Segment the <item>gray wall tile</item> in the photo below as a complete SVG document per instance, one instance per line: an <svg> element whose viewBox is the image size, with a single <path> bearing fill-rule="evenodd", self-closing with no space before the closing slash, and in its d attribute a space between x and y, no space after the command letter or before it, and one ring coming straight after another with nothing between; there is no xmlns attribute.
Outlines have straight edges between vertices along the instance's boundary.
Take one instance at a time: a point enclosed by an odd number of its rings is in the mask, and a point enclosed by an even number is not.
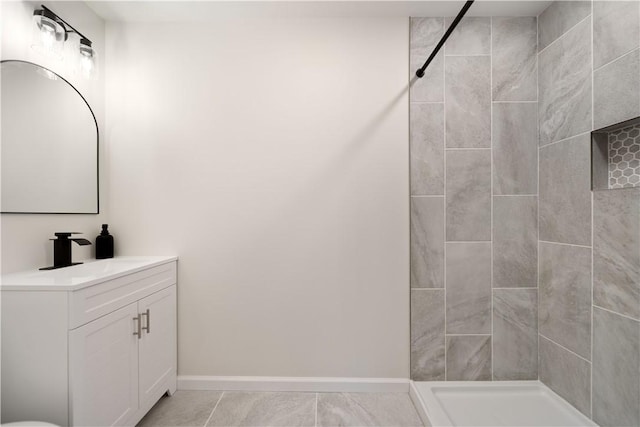
<svg viewBox="0 0 640 427"><path fill-rule="evenodd" d="M492 19L492 64L493 70L492 81L493 85L492 92L494 101L537 101L537 19L533 17L506 17Z"/></svg>
<svg viewBox="0 0 640 427"><path fill-rule="evenodd" d="M493 287L537 287L537 262L538 230L537 217L538 213L537 204L537 196L502 196L494 198L493 204L494 212L493 219L494 223L493 238Z"/></svg>
<svg viewBox="0 0 640 427"><path fill-rule="evenodd" d="M411 288L444 288L444 197L413 197L411 201L411 243L410 247L411 263Z"/></svg>
<svg viewBox="0 0 640 427"><path fill-rule="evenodd" d="M472 243L446 243L446 250L446 333L451 334L482 334L491 332L491 242L474 242Z"/></svg>
<svg viewBox="0 0 640 427"><path fill-rule="evenodd" d="M446 55L470 55L491 54L491 20L487 17L465 17L460 22L447 41L445 45L445 49ZM445 18L445 27L449 28L454 18L450 17Z"/></svg>
<svg viewBox="0 0 640 427"><path fill-rule="evenodd" d="M636 50L595 71L594 76L594 125L596 129L624 121L640 115L640 50Z"/></svg>
<svg viewBox="0 0 640 427"><path fill-rule="evenodd" d="M597 68L638 47L640 42L640 2L636 1L593 1L593 56L594 68Z"/></svg>
<svg viewBox="0 0 640 427"><path fill-rule="evenodd" d="M410 157L411 195L444 195L444 104L410 104Z"/></svg>
<svg viewBox="0 0 640 427"><path fill-rule="evenodd" d="M559 40L539 55L539 117L540 143L544 144L564 139L591 130L592 120L591 101L592 93L591 34L590 20L585 20L575 27Z"/></svg>
<svg viewBox="0 0 640 427"><path fill-rule="evenodd" d="M416 70L422 66L444 33L444 18L411 18L410 25L410 77L414 78ZM426 70L423 78L413 80L410 90L410 99L413 103L417 101L440 102L444 101L444 52L441 50Z"/></svg>
<svg viewBox="0 0 640 427"><path fill-rule="evenodd" d="M608 191L594 191L594 236L593 249L594 275L593 292L594 304L640 320L640 187Z"/></svg>
<svg viewBox="0 0 640 427"><path fill-rule="evenodd" d="M558 143L540 148L539 201L540 240L585 245L591 245L591 202L590 179L590 136L586 134Z"/></svg>
<svg viewBox="0 0 640 427"><path fill-rule="evenodd" d="M491 336L447 336L447 380L454 381L460 380L483 381L491 380Z"/></svg>
<svg viewBox="0 0 640 427"><path fill-rule="evenodd" d="M411 290L411 379L417 381L433 381L445 379L445 328L444 289L440 290Z"/></svg>
<svg viewBox="0 0 640 427"><path fill-rule="evenodd" d="M539 35L539 49L542 50L591 13L591 1L554 1L551 5L540 14L538 27Z"/></svg>
<svg viewBox="0 0 640 427"><path fill-rule="evenodd" d="M491 155L490 150L456 150L446 152L446 238L450 241L487 241L491 239Z"/></svg>
<svg viewBox="0 0 640 427"><path fill-rule="evenodd" d="M492 124L493 130L493 160L494 164L493 175L494 194L502 195L525 194L537 194L538 166L538 138L537 103L494 103Z"/></svg>
<svg viewBox="0 0 640 427"><path fill-rule="evenodd" d="M538 378L538 339L537 322L538 316L537 289L494 289L493 297L493 380L533 380Z"/></svg>
<svg viewBox="0 0 640 427"><path fill-rule="evenodd" d="M539 338L539 367L540 381L545 384L575 407L586 415L590 417L590 408L591 386L590 382L591 368L591 364L560 347L541 336Z"/></svg>
<svg viewBox="0 0 640 427"><path fill-rule="evenodd" d="M591 249L580 247L540 242L539 322L539 333L585 358L590 360L591 346Z"/></svg>
<svg viewBox="0 0 640 427"><path fill-rule="evenodd" d="M594 307L593 317L594 327L593 372L593 418L599 425L608 426L640 426L640 323L607 311Z"/></svg>
<svg viewBox="0 0 640 427"><path fill-rule="evenodd" d="M446 115L446 147L451 148L469 148L490 147L491 143L491 89L490 56L470 56L468 57L445 57L445 91L446 101L445 105Z"/></svg>

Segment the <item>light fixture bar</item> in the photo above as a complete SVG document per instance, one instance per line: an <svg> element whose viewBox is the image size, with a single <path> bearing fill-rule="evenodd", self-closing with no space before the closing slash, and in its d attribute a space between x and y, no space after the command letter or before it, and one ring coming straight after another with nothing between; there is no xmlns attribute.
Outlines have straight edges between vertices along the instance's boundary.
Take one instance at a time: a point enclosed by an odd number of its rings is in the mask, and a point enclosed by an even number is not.
<svg viewBox="0 0 640 427"><path fill-rule="evenodd" d="M81 40L85 40L90 48L92 44L91 40L86 37L75 28L71 25L50 9L43 5L40 5L44 11L43 15L51 18L47 14L53 15L57 21L62 24L65 30L65 41L68 37L66 33L69 32L66 27L70 28L73 32L80 36Z"/></svg>

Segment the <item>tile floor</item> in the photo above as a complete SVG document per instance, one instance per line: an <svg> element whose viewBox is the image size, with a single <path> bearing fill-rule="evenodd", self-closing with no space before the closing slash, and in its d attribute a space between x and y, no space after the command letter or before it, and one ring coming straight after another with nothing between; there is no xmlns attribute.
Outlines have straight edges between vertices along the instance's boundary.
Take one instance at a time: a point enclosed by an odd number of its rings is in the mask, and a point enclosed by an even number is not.
<svg viewBox="0 0 640 427"><path fill-rule="evenodd" d="M192 391L180 390L171 397L164 396L139 423L137 427L162 426L222 426L226 427L235 426L306 426L310 427L319 426L422 426L421 421L407 393L308 393L286 392L242 392Z"/></svg>

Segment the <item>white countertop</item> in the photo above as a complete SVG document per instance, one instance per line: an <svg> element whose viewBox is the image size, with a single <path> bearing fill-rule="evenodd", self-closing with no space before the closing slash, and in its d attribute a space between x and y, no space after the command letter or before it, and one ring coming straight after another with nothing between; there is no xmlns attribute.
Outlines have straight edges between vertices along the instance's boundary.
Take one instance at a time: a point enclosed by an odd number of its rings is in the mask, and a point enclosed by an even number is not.
<svg viewBox="0 0 640 427"><path fill-rule="evenodd" d="M177 260L177 256L129 256L98 260L87 260L82 264L51 270L33 270L2 275L0 279L0 290L5 291L71 291L85 288L99 283Z"/></svg>

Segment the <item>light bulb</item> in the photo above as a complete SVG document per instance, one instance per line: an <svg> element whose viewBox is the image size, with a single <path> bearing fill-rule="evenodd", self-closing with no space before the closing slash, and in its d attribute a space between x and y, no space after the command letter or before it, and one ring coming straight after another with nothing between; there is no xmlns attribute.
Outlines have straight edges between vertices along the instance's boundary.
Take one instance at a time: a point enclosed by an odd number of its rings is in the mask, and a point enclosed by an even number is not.
<svg viewBox="0 0 640 427"><path fill-rule="evenodd" d="M87 78L95 78L95 69L96 53L94 49L93 49L89 40L83 38L80 41L79 48L80 58L79 58L81 73Z"/></svg>
<svg viewBox="0 0 640 427"><path fill-rule="evenodd" d="M55 16L51 15L45 10L34 11L33 21L34 19L33 32L34 30L32 48L37 51L46 55L55 57L61 60L63 46L66 36L66 32L63 26L56 20Z"/></svg>

